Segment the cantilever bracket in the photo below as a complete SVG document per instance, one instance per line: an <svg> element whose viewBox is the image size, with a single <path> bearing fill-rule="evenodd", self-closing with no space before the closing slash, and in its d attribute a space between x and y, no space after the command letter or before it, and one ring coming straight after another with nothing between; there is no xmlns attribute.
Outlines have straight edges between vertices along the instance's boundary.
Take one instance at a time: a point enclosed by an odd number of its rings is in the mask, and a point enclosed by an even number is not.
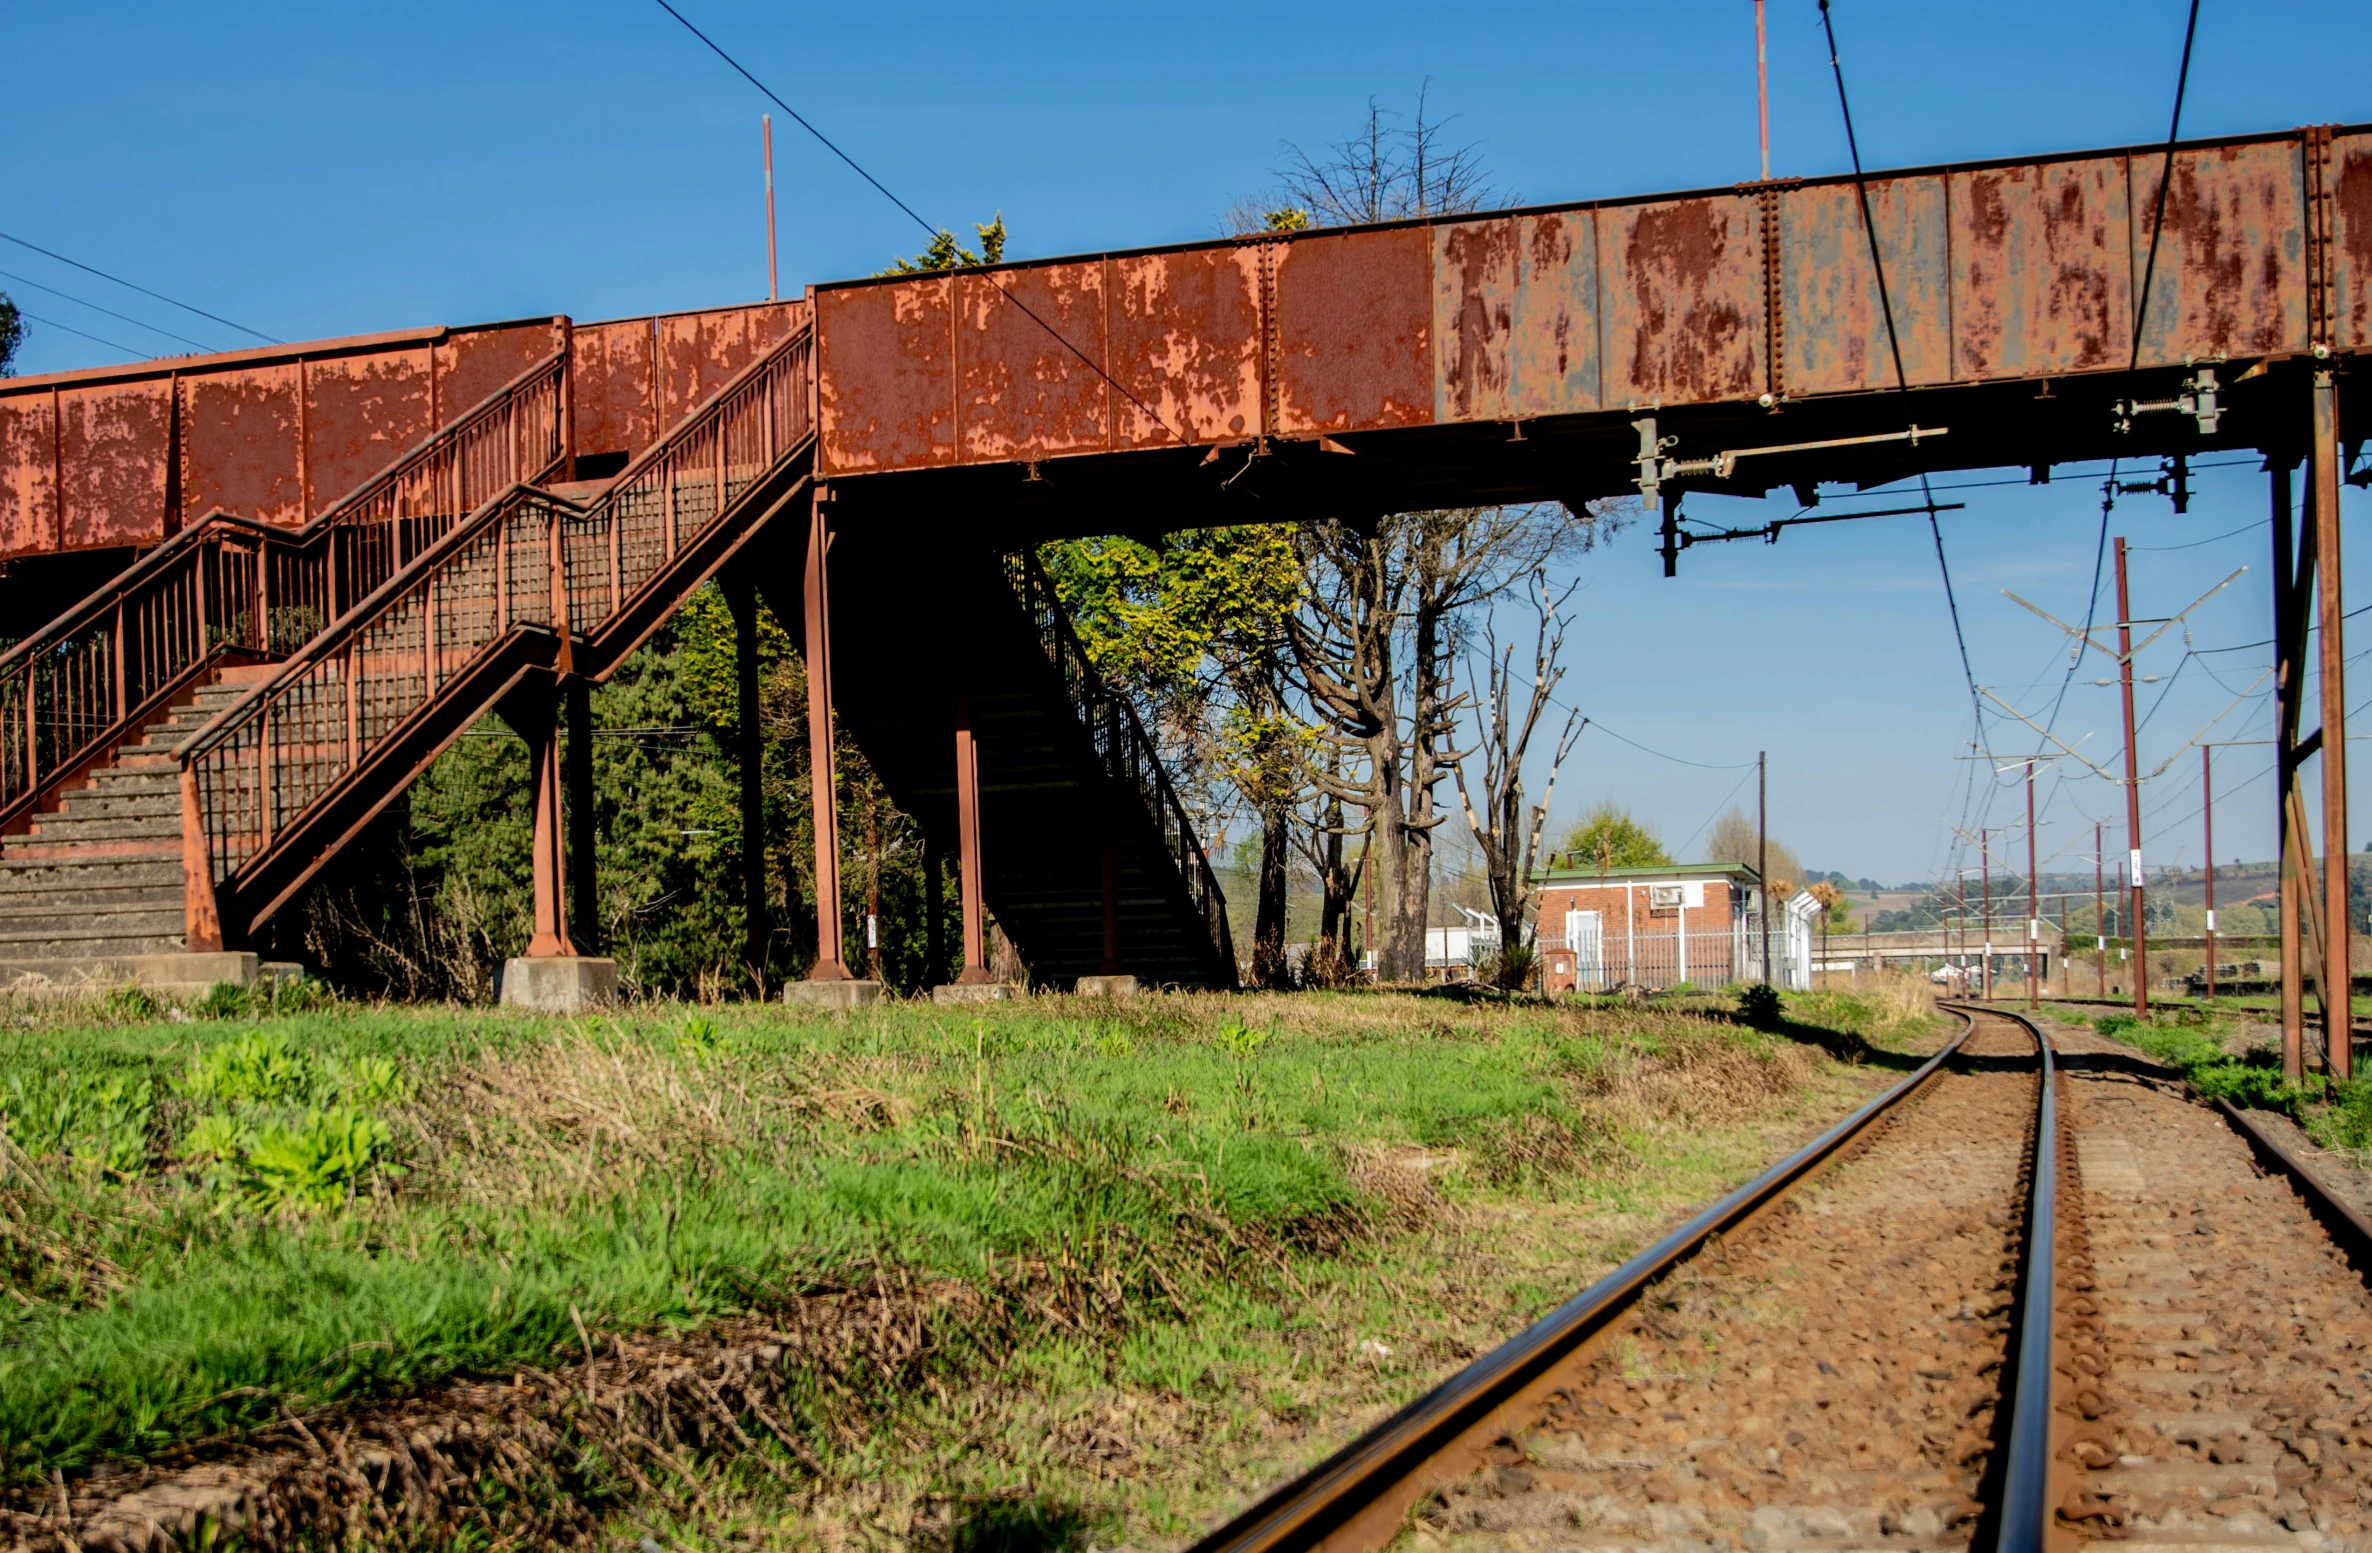
<svg viewBox="0 0 2372 1553"><path fill-rule="evenodd" d="M2218 398L2218 382L2213 365L2200 365L2193 376L2182 383L2180 393L2170 399L2146 401L2120 400L2113 403L2114 429L2120 434L2130 433L2135 416L2158 413L2178 413L2195 417L2201 435L2213 435L2218 427L2221 413Z"/></svg>

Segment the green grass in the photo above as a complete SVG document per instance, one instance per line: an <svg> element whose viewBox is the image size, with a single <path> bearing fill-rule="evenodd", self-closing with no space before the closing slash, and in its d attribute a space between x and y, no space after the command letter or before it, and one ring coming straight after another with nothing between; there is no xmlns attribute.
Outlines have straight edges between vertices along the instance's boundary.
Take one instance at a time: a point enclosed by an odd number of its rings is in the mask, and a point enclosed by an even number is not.
<svg viewBox="0 0 2372 1553"><path fill-rule="evenodd" d="M2361 1155L2372 1148L2372 1079L2340 1083L2310 1072L2293 1084L2283 1075L2279 1047L2260 1045L2235 1054L2229 1042L2237 1027L2212 1012L2178 1008L2162 1011L2148 1022L2126 1013L2097 1016L2090 1022L2099 1033L2130 1043L2182 1073L2193 1089L2205 1098L2226 1099L2239 1106L2277 1112L2294 1120L2320 1145Z"/></svg>
<svg viewBox="0 0 2372 1553"><path fill-rule="evenodd" d="M1012 1318L998 1334L950 1331L940 1361L954 1373L997 1357L1055 1386L1069 1365L1150 1393L1187 1398L1292 1355L1302 1290L1335 1279L1406 1218L1374 1164L1399 1149L1452 1161L1426 1184L1444 1205L1548 1204L1621 1215L1736 1175L1739 1145L1707 1146L1708 1129L1800 1090L1813 1064L1792 1041L1688 1013L1465 1005L1433 998L1305 994L1291 999L1046 1000L956 1018L926 1006L820 1018L761 1008L649 1009L573 1025L478 1010L311 1009L172 1024L133 1004L78 1018L24 1017L0 1042L7 1176L0 1184L0 1264L17 1299L0 1303L0 1473L20 1487L349 1403L566 1359L593 1332L694 1328L883 1273L969 1282ZM1106 1293L1109 1336L1090 1339L1038 1318L1015 1291L1057 1265ZM1875 1011L1835 1005L1827 1018L1881 1027Z"/></svg>

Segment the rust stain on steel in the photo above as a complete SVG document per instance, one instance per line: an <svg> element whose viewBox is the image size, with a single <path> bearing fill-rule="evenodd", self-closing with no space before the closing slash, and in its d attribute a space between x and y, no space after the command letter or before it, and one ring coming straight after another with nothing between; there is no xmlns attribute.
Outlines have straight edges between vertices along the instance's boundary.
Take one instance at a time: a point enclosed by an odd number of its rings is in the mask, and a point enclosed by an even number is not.
<svg viewBox="0 0 2372 1553"><path fill-rule="evenodd" d="M434 361L431 347L328 359L309 363L305 374L308 399L306 420L307 470L316 511L363 483L436 427ZM182 516L203 517L203 511Z"/></svg>
<svg viewBox="0 0 2372 1553"><path fill-rule="evenodd" d="M0 556L11 557L54 550L57 544L57 516L54 480L52 394L36 393L0 400Z"/></svg>
<svg viewBox="0 0 2372 1553"><path fill-rule="evenodd" d="M184 443L184 512L201 516L216 508L276 524L295 525L303 520L300 457L299 363L290 363L192 376L183 385L187 410Z"/></svg>
<svg viewBox="0 0 2372 1553"><path fill-rule="evenodd" d="M571 334L570 385L576 456L620 452L638 454L654 440L655 339L649 319L631 319L576 327Z"/></svg>
<svg viewBox="0 0 2372 1553"><path fill-rule="evenodd" d="M964 461L1024 459L1107 448L1112 443L1110 389L1098 370L1106 356L1103 264L1095 260L1001 271L958 273L955 325L955 411L960 429L959 458Z"/></svg>
<svg viewBox="0 0 2372 1553"><path fill-rule="evenodd" d="M1607 312L1604 321L1610 395L1625 403L1690 403L1753 397L1762 390L1765 373L1761 347L1763 303L1760 248L1753 199L1743 196L1719 196L1602 210L1599 217Z"/></svg>
<svg viewBox="0 0 2372 1553"><path fill-rule="evenodd" d="M1868 192L1886 290L1883 302L1856 191L1851 185L1819 185L1783 190L1778 197L1782 382L1789 395L1881 390L1898 386L1885 317L1890 304L1901 350L1904 380L1913 385L1944 383L1952 377L1948 201L1943 177L1871 180Z"/></svg>
<svg viewBox="0 0 2372 1553"><path fill-rule="evenodd" d="M166 472L172 420L170 379L80 388L59 397L59 452L63 548L69 549L154 544L166 535Z"/></svg>
<svg viewBox="0 0 2372 1553"><path fill-rule="evenodd" d="M657 404L661 426L673 424L790 332L804 311L804 302L784 302L659 316L656 321L660 378ZM522 369L536 358L531 356L512 372Z"/></svg>
<svg viewBox="0 0 2372 1553"><path fill-rule="evenodd" d="M1108 371L1137 400L1160 417L1158 422L1117 392L1112 395L1116 445L1129 448L1173 445L1172 431L1195 442L1253 437L1260 432L1259 290L1256 249L1251 245L1234 245L1116 259L1110 262Z"/></svg>
<svg viewBox="0 0 2372 1553"><path fill-rule="evenodd" d="M2372 344L2372 133L2338 137L2333 144L2335 223L2336 316L2341 323L2340 347L2360 349Z"/></svg>
<svg viewBox="0 0 2372 1553"><path fill-rule="evenodd" d="M1276 262L1274 334L1278 432L1289 434L1352 431L1426 424L1434 420L1435 378L1432 333L1431 230L1411 227L1300 238L1286 245Z"/></svg>
<svg viewBox="0 0 2372 1553"><path fill-rule="evenodd" d="M434 426L449 422L559 347L563 337L558 319L541 319L492 327L456 329L436 344L436 400ZM316 510L324 509L378 469L374 468L335 489L327 489L317 471L312 478Z"/></svg>
<svg viewBox="0 0 2372 1553"><path fill-rule="evenodd" d="M817 298L818 403L821 465L829 474L952 464L957 455L954 404L953 278L943 274L890 284L820 292Z"/></svg>
<svg viewBox="0 0 2372 1553"><path fill-rule="evenodd" d="M1952 307L1959 356L1956 375L1964 379L2036 376L2123 365L2129 352L2132 326L2127 173L2123 158L2095 158L1970 172L1952 177Z"/></svg>
<svg viewBox="0 0 2372 1553"><path fill-rule="evenodd" d="M1435 227L1433 327L1439 366L1435 410L1441 421L1509 419L1601 409L1595 234L1590 214L1584 211L1450 223Z"/></svg>
<svg viewBox="0 0 2372 1553"><path fill-rule="evenodd" d="M2303 171L2294 144L2228 145L2176 154L2165 207L2166 226L2143 319L2139 365L2169 365L2209 356L2262 354L2281 350L2307 333ZM2145 272L2163 157L2136 156L2132 159L2130 205L2134 213L2131 266L2136 280Z"/></svg>

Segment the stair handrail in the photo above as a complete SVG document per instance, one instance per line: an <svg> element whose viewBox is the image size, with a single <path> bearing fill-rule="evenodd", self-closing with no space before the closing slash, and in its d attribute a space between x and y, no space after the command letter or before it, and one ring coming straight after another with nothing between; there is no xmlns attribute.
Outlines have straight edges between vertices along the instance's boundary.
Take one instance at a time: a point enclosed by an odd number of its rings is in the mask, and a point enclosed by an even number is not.
<svg viewBox="0 0 2372 1553"><path fill-rule="evenodd" d="M69 610L0 653L0 825L13 823L129 734L227 652L275 655L338 615L340 592L366 591L373 563L399 558L408 536L397 533L406 491L436 485L458 501L502 467L506 482L545 474L563 454L567 352L564 346L522 371L455 420L435 430L362 485L301 526L289 528L217 509L165 541ZM344 577L330 539L379 524L389 527L387 556L365 556L361 541L349 545ZM508 452L501 459L473 458L498 437Z"/></svg>
<svg viewBox="0 0 2372 1553"><path fill-rule="evenodd" d="M811 329L804 324L721 386L588 502L573 501L521 481L494 495L174 747L181 772L191 943L208 936L214 890L261 854L296 818L358 772L371 755L432 705L441 687L465 676L518 629L544 629L558 634L563 668L574 642L590 639L663 578L668 566L722 520L742 494L811 443ZM420 668L387 673L399 654L409 654Z"/></svg>
<svg viewBox="0 0 2372 1553"><path fill-rule="evenodd" d="M1233 968L1235 958L1224 896L1204 848L1131 699L1111 688L1094 665L1036 554L1024 551L1019 555L1019 592L1048 657L1091 737L1108 775L1138 794L1179 868L1193 910L1201 917L1220 965Z"/></svg>

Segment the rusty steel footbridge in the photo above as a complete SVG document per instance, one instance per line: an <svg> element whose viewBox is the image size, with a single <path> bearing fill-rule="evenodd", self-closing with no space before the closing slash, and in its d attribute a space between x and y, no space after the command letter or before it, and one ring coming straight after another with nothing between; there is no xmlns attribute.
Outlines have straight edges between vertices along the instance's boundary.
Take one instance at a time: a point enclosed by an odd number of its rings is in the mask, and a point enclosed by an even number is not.
<svg viewBox="0 0 2372 1553"><path fill-rule="evenodd" d="M1236 969L1214 873L1142 727L1088 665L1044 582L1006 558L1053 537L1384 514L1423 506L1640 497L1661 520L1667 572L1692 540L1678 521L1684 495L1880 485L1936 470L2159 458L2247 448L2266 456L2275 559L2284 854L2311 859L2297 768L2324 760L2324 865L2284 873L2346 956L2338 496L2369 423L2344 384L2372 348L2372 127L2318 128L1249 237L813 286L800 300L589 324L562 319L414 330L0 382L0 596L18 643L0 658L0 962L40 970L238 950L474 720L498 708L534 751L536 958L574 955L590 926L589 756L555 710L609 674L699 583L717 577L744 620L762 595L802 643L812 706L820 982L845 979L830 729L836 715L959 878L967 978L985 979L982 912L992 909L1045 983L1107 973L1228 986ZM2322 736L2299 731L2309 614L2320 616Z"/></svg>

